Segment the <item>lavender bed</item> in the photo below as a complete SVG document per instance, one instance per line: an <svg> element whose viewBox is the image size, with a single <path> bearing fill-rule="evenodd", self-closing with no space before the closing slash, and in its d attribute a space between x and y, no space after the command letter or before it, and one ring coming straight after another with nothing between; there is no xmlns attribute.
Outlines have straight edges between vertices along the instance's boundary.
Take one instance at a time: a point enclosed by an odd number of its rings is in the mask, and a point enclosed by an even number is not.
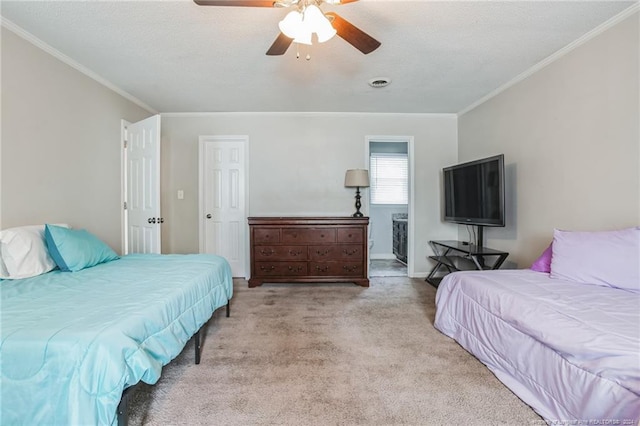
<svg viewBox="0 0 640 426"><path fill-rule="evenodd" d="M530 270L501 270L478 272L459 272L450 274L441 282L436 295L437 309L435 327L456 341L481 361L508 387L547 421L562 424L578 420L592 422L587 424L637 424L640 419L640 294L615 288L550 278L549 274Z"/></svg>

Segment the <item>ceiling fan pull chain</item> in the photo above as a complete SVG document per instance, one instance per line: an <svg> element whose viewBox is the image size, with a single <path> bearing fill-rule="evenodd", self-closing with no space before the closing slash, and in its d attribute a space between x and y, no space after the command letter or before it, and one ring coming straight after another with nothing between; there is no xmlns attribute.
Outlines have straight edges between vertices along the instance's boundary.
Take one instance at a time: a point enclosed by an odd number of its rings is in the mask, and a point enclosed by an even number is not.
<svg viewBox="0 0 640 426"><path fill-rule="evenodd" d="M300 43L296 43L296 58L299 59L300 57ZM311 58L309 51L311 47L312 46L308 46L307 48L306 46L307 52L305 58L308 62Z"/></svg>

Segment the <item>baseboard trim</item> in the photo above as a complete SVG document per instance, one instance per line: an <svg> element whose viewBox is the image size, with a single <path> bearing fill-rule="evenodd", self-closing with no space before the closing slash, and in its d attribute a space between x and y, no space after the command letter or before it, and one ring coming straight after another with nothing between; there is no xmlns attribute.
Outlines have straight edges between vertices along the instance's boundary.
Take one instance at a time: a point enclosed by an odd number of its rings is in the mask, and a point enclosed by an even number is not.
<svg viewBox="0 0 640 426"><path fill-rule="evenodd" d="M428 273L426 272L419 272L409 275L410 278L418 278L425 279L428 275Z"/></svg>

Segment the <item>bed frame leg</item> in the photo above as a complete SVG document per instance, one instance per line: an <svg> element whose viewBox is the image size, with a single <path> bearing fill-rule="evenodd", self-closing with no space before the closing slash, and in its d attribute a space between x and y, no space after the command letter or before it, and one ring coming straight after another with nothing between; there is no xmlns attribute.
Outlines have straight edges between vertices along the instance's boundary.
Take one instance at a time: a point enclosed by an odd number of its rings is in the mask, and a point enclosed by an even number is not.
<svg viewBox="0 0 640 426"><path fill-rule="evenodd" d="M130 399L139 385L135 385L124 390L119 403L117 407L117 426L128 426L128 411Z"/></svg>
<svg viewBox="0 0 640 426"><path fill-rule="evenodd" d="M195 339L195 364L200 364L201 352L200 331L199 329L194 335Z"/></svg>
<svg viewBox="0 0 640 426"><path fill-rule="evenodd" d="M128 398L123 398L118 405L117 410L117 425L120 426L128 426Z"/></svg>
<svg viewBox="0 0 640 426"><path fill-rule="evenodd" d="M195 364L200 364L201 354L201 348L200 333L201 329L200 329L194 334L195 344ZM230 306L229 302L227 302L226 307L226 317L230 317Z"/></svg>

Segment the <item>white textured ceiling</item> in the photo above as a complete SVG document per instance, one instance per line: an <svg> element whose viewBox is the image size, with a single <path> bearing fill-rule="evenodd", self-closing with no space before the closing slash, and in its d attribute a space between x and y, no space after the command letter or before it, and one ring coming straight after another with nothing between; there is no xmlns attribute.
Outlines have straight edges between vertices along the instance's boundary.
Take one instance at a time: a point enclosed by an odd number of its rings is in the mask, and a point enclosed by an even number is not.
<svg viewBox="0 0 640 426"><path fill-rule="evenodd" d="M265 56L266 51L279 33L278 24L288 9L198 6L190 0L174 1L1 1L1 11L5 24L11 28L15 25L159 112L284 111L438 113L457 113L636 3L631 1L432 1L364 0L339 6L322 5L323 11L334 11L381 42L381 47L366 56L338 37L310 48L311 60L304 60L308 48L300 46L301 57L297 60L295 43L284 56ZM366 83L377 76L392 79L391 86L373 89Z"/></svg>

